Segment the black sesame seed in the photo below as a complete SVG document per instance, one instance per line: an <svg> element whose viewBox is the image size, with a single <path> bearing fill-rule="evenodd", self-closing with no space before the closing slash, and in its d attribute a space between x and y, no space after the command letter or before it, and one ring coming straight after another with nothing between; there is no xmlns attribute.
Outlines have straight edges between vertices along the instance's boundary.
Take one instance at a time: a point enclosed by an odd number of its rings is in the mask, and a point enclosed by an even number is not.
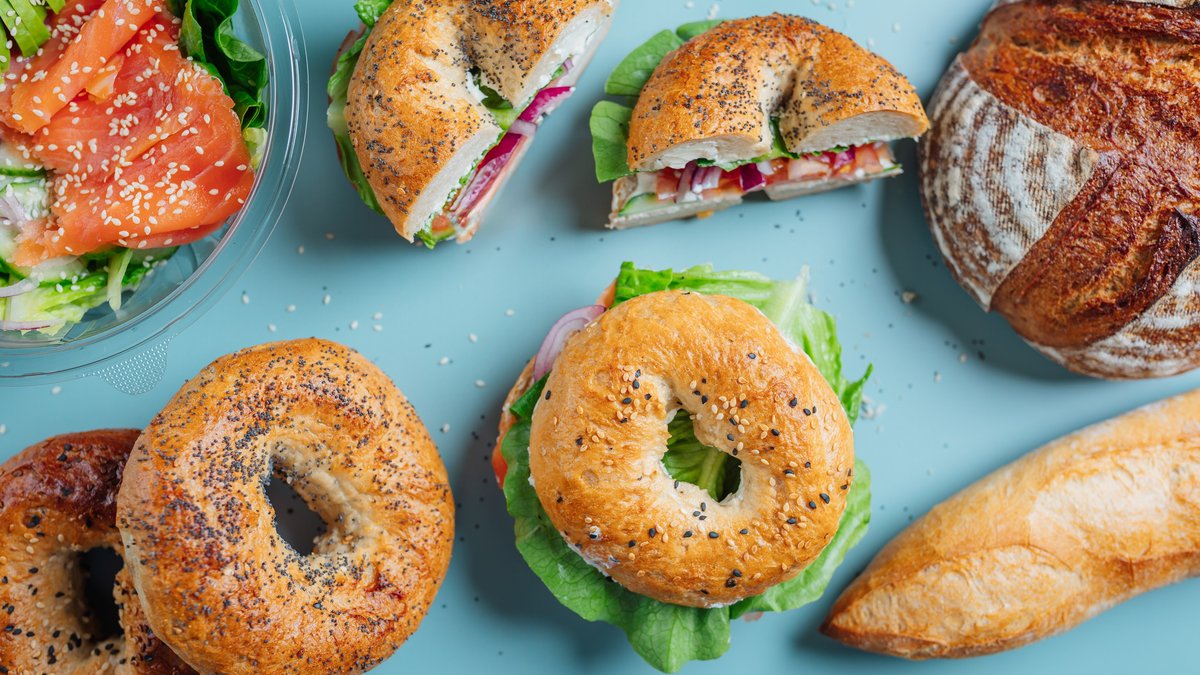
<svg viewBox="0 0 1200 675"><path fill-rule="evenodd" d="M751 360L753 360L757 358L757 355L754 353L749 353L748 356Z"/></svg>
<svg viewBox="0 0 1200 675"><path fill-rule="evenodd" d="M785 469L784 474L790 476L794 476L795 472L791 469Z"/></svg>
<svg viewBox="0 0 1200 675"><path fill-rule="evenodd" d="M651 538L652 538L656 537L657 533L657 529L653 527L649 529L648 533Z"/></svg>
<svg viewBox="0 0 1200 675"><path fill-rule="evenodd" d="M794 525L798 522L796 518L794 517L789 517L786 522L790 525Z"/></svg>
<svg viewBox="0 0 1200 675"><path fill-rule="evenodd" d="M744 529L740 530L740 534L744 535L748 535L749 534L749 530L746 528L742 528Z"/></svg>
<svg viewBox="0 0 1200 675"><path fill-rule="evenodd" d="M620 421L621 424L624 424L628 422L629 420L629 418L622 418Z"/></svg>
<svg viewBox="0 0 1200 675"><path fill-rule="evenodd" d="M674 483L674 488L677 489L679 488L680 482L681 481L675 480Z"/></svg>
<svg viewBox="0 0 1200 675"><path fill-rule="evenodd" d="M797 398L793 398L789 401L788 405L793 408L797 407L798 403L798 399Z"/></svg>
<svg viewBox="0 0 1200 675"><path fill-rule="evenodd" d="M805 462L804 467L807 468L811 468L811 462L809 461L810 462Z"/></svg>
<svg viewBox="0 0 1200 675"><path fill-rule="evenodd" d="M631 539L628 543L628 548L632 548L636 546L636 541Z"/></svg>
<svg viewBox="0 0 1200 675"><path fill-rule="evenodd" d="M701 515L700 511L696 510L698 511L693 511L692 515L695 516L699 516Z"/></svg>
<svg viewBox="0 0 1200 675"><path fill-rule="evenodd" d="M625 397L627 398L622 399L622 404L627 405L631 404L633 399L629 397Z"/></svg>
<svg viewBox="0 0 1200 675"><path fill-rule="evenodd" d="M593 532L588 534L589 538L593 540L598 539L599 535L598 533Z"/></svg>
<svg viewBox="0 0 1200 675"><path fill-rule="evenodd" d="M577 437L575 440L575 444L578 446L582 446L584 441L585 440L581 437Z"/></svg>
<svg viewBox="0 0 1200 675"><path fill-rule="evenodd" d="M702 404L706 404L708 401L709 400L707 396L702 396L701 399Z"/></svg>
<svg viewBox="0 0 1200 675"><path fill-rule="evenodd" d="M815 510L817 507L816 503L813 501L809 501L807 506L811 509Z"/></svg>
<svg viewBox="0 0 1200 675"><path fill-rule="evenodd" d="M545 393L544 400L550 400L552 393L552 391L548 390Z"/></svg>
<svg viewBox="0 0 1200 675"><path fill-rule="evenodd" d="M727 438L729 441L733 441L735 440L733 434L731 433L729 434L727 434Z"/></svg>
<svg viewBox="0 0 1200 675"><path fill-rule="evenodd" d="M706 511L706 502L701 502L700 507L701 511Z"/></svg>
<svg viewBox="0 0 1200 675"><path fill-rule="evenodd" d="M709 538L714 539L715 539L719 537L719 533L714 531L712 531L708 533Z"/></svg>
<svg viewBox="0 0 1200 675"><path fill-rule="evenodd" d="M640 389L640 383L638 380L634 380L632 386L634 390Z"/></svg>
<svg viewBox="0 0 1200 675"><path fill-rule="evenodd" d="M804 408L803 411L806 416L810 416L814 413L808 408Z"/></svg>
<svg viewBox="0 0 1200 675"><path fill-rule="evenodd" d="M749 404L749 401L744 399L740 402L739 406L742 410L743 409L747 408Z"/></svg>
<svg viewBox="0 0 1200 675"><path fill-rule="evenodd" d="M707 519L707 517L706 515L702 515L698 517L700 521L703 521Z"/></svg>
<svg viewBox="0 0 1200 675"><path fill-rule="evenodd" d="M732 588L737 586L737 580L731 577L725 583L726 588Z"/></svg>
<svg viewBox="0 0 1200 675"><path fill-rule="evenodd" d="M829 504L830 502L830 497L827 493L822 493L821 492L820 497L824 503Z"/></svg>
<svg viewBox="0 0 1200 675"><path fill-rule="evenodd" d="M733 577L742 578L743 574L740 570L735 568L736 569L733 569L731 573Z"/></svg>
<svg viewBox="0 0 1200 675"><path fill-rule="evenodd" d="M689 538L693 536L693 532L691 530L687 530L683 535L684 538Z"/></svg>
<svg viewBox="0 0 1200 675"><path fill-rule="evenodd" d="M652 396L649 392L644 395L644 399L648 401L651 400Z"/></svg>
<svg viewBox="0 0 1200 675"><path fill-rule="evenodd" d="M772 435L777 437L781 435L780 431L776 429L771 429L770 431Z"/></svg>

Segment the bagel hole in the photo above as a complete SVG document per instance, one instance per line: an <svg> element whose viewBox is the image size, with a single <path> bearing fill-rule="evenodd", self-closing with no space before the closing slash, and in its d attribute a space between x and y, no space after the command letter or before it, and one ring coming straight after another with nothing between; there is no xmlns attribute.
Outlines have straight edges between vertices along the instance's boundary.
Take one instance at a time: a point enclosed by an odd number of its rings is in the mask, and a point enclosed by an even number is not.
<svg viewBox="0 0 1200 675"><path fill-rule="evenodd" d="M693 485L707 492L718 503L737 491L741 484L742 464L740 459L718 449L702 443L697 439L692 416L685 410L680 410L668 423L669 436L667 450L662 459L663 466L671 477L679 482Z"/></svg>
<svg viewBox="0 0 1200 675"><path fill-rule="evenodd" d="M82 622L92 633L92 641L97 642L104 642L123 635L118 604L115 597L116 578L124 565L123 559L113 549L106 547L97 547L79 554L78 565L82 585L80 594L82 602L81 614Z"/></svg>
<svg viewBox="0 0 1200 675"><path fill-rule="evenodd" d="M272 478L266 487L266 496L275 513L276 528L281 538L298 553L303 556L309 556L315 551L316 540L327 532L327 526L323 519L317 514L291 485L277 474L273 474Z"/></svg>

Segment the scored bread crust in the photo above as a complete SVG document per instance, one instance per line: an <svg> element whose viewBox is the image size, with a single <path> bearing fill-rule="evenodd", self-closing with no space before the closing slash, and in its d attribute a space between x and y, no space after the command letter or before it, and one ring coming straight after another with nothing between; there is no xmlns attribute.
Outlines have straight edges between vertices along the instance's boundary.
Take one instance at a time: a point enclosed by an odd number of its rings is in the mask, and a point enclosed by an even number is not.
<svg viewBox="0 0 1200 675"><path fill-rule="evenodd" d="M689 41L663 59L640 94L629 128L628 165L638 172L681 167L700 158L724 162L750 160L767 154L772 146L771 116L777 113L784 142L795 153L822 152L836 146L920 136L929 125L914 87L884 59L857 45L850 38L804 17L775 14L726 21Z"/></svg>
<svg viewBox="0 0 1200 675"><path fill-rule="evenodd" d="M533 416L529 448L531 483L555 528L581 557L629 590L664 602L695 607L726 606L793 578L821 553L837 531L852 478L854 455L851 425L835 394L803 352L788 343L775 325L753 306L731 298L663 290L625 301L570 338L558 357ZM740 488L720 501L698 486L672 479L661 461L669 437L668 422L675 413L691 415L698 440L742 460Z"/></svg>
<svg viewBox="0 0 1200 675"><path fill-rule="evenodd" d="M478 69L482 82L522 108L553 76L570 54L561 51L576 37L590 35L585 52L563 79L564 84L573 83L609 26L615 0L396 0L382 15L371 32L350 82L345 113L350 136L364 173L384 211L401 235L411 241L443 208L462 180L505 132L482 104L471 70Z"/></svg>
<svg viewBox="0 0 1200 675"><path fill-rule="evenodd" d="M1069 629L1134 595L1200 574L1200 389L1139 410L1059 439L972 485L936 507L890 542L837 600L822 631L856 648L914 659L970 657L1011 649Z"/></svg>
<svg viewBox="0 0 1200 675"><path fill-rule="evenodd" d="M1001 5L988 14L977 42L953 64L933 98L933 129L921 146L922 191L930 224L951 270L984 308L1002 313L1025 340L1072 370L1097 377L1134 378L1174 375L1200 366L1200 295L1195 292L1200 266L1200 120L1194 113L1200 97L1200 17L1196 11L1098 0L1025 0Z"/></svg>

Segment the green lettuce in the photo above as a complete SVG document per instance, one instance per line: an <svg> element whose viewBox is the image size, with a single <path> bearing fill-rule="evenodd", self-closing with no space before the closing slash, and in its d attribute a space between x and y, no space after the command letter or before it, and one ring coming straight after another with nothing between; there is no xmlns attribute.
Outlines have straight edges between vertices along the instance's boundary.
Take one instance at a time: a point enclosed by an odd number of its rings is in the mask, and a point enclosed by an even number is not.
<svg viewBox="0 0 1200 675"><path fill-rule="evenodd" d="M593 152L598 182L608 182L633 173L627 162L628 153L627 144L629 125L633 112L632 108L615 102L601 101L594 107L589 121L589 125L593 141Z"/></svg>
<svg viewBox="0 0 1200 675"><path fill-rule="evenodd" d="M849 549L864 536L869 521L870 477L864 464L855 462L855 477L837 533L816 561L795 578L729 607L704 609L667 604L631 592L608 579L569 547L550 521L529 481L529 436L533 411L543 395L545 377L509 407L517 420L500 445L508 468L503 487L509 513L513 518L517 548L529 566L561 603L588 621L605 621L623 630L634 650L654 668L673 673L690 661L716 659L728 650L731 621L750 612L787 611L819 599ZM625 263L617 280L615 303L660 290L679 289L737 297L760 309L796 344L802 346L838 394L852 422L857 418L863 387L869 374L851 382L844 376L833 318L806 302L806 280L780 282L749 272L715 272L711 266L694 267L680 272L644 270ZM664 464L675 479L695 483L716 497L734 491L739 474L733 458L698 442L687 416L679 416L669 424L670 438Z"/></svg>

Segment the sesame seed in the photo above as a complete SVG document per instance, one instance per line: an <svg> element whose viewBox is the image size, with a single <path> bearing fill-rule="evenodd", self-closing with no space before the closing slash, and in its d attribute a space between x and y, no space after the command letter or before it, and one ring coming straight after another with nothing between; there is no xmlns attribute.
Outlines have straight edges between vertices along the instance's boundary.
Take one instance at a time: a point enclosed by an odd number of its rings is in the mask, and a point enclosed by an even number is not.
<svg viewBox="0 0 1200 675"><path fill-rule="evenodd" d="M712 531L708 533L708 537L712 539L715 539L719 537L719 533L715 531Z"/></svg>

